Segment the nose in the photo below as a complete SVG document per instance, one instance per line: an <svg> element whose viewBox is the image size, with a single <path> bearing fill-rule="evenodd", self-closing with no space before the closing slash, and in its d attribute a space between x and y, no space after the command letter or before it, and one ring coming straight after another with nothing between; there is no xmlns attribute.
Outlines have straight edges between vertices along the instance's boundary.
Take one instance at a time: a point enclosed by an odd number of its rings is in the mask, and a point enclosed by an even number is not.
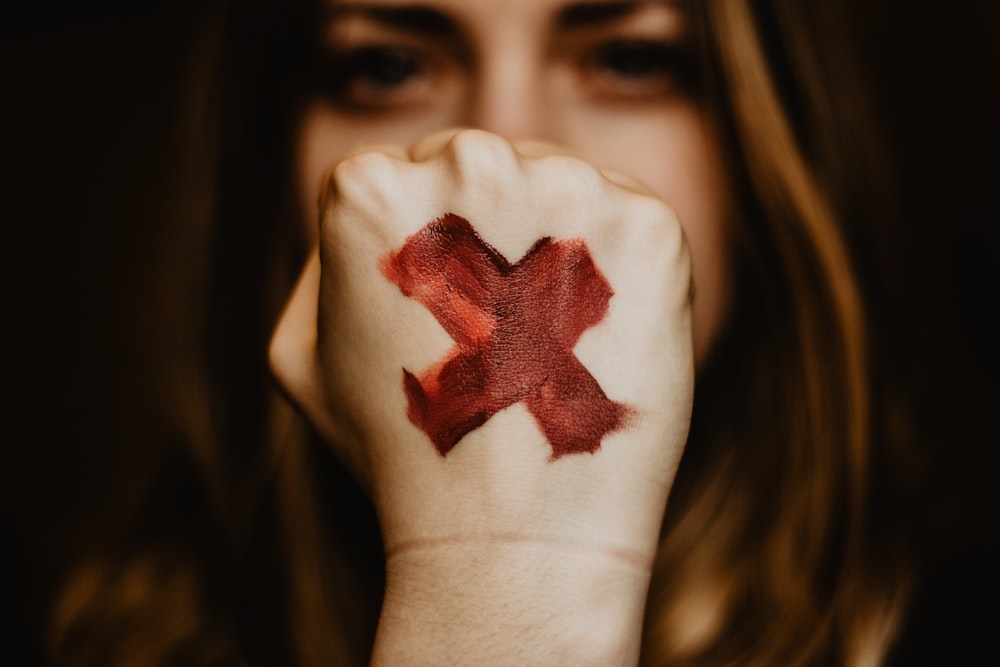
<svg viewBox="0 0 1000 667"><path fill-rule="evenodd" d="M465 121L466 125L497 134L511 140L528 139L555 140L551 119L551 110L546 103L546 95L543 73L528 49L507 49L484 61L481 67Z"/></svg>

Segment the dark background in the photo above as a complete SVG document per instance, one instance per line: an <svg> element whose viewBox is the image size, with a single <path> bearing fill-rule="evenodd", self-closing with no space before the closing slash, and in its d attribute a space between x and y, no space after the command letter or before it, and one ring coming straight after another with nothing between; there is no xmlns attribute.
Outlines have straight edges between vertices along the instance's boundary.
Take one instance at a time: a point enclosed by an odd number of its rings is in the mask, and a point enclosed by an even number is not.
<svg viewBox="0 0 1000 667"><path fill-rule="evenodd" d="M145 461L121 442L114 402L130 390L122 359L136 361L131 341L152 334L130 316L143 297L144 284L129 279L155 250L157 225L168 219L170 193L184 158L191 51L202 23L222 5L184 0L177 2L38 3L30 9L0 10L0 136L3 229L15 239L4 243L14 336L6 356L14 399L5 399L9 426L0 457L0 552L8 559L0 575L0 666L39 663L39 618L59 574L94 537L109 499L101 490ZM884 194L897 201L898 222L911 231L898 247L908 271L896 296L916 316L899 333L900 358L912 361L900 371L929 408L921 423L930 449L922 463L936 481L922 499L927 535L915 545L929 569L897 653L897 664L1000 664L994 635L998 624L998 511L1000 507L997 419L1000 414L1000 333L996 321L1000 236L997 181L1000 174L1000 76L1000 2L981 0L848 3L870 78L870 95L887 144L898 192Z"/></svg>
<svg viewBox="0 0 1000 667"><path fill-rule="evenodd" d="M135 316L143 307L142 263L156 255L157 231L170 216L170 193L186 149L186 77L199 23L213 10L211 2L97 2L36 3L16 9L10 2L0 12L0 151L3 166L0 206L5 232L15 238L2 244L7 259L6 302L16 306L3 320L14 325L14 342L5 354L13 396L4 400L10 426L2 438L0 468L0 666L41 664L42 618L66 568L104 538L123 509L111 506L119 496L104 492L128 479L143 480L152 457L127 436L118 408L129 400L142 347L134 342L150 336L149 319Z"/></svg>

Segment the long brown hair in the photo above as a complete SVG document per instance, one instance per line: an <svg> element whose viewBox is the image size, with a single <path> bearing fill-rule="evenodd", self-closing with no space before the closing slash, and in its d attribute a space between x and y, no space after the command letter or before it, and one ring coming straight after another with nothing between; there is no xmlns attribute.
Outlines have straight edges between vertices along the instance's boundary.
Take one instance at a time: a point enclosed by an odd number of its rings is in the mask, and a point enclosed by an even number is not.
<svg viewBox="0 0 1000 667"><path fill-rule="evenodd" d="M734 296L729 328L699 380L692 434L671 500L650 596L645 660L650 664L740 665L879 664L887 651L904 599L907 562L888 574L875 566L868 525L873 429L868 331L859 282L841 219L839 154L824 153L838 132L829 125L842 119L831 113L831 78L809 37L816 39L815 15L793 3L728 0L703 5L709 61L715 63L720 124L731 143L736 183L742 183L744 218L733 232ZM833 16L821 16L835 36L823 46L836 48L840 76L850 76L846 45ZM854 98L837 102L853 111Z"/></svg>

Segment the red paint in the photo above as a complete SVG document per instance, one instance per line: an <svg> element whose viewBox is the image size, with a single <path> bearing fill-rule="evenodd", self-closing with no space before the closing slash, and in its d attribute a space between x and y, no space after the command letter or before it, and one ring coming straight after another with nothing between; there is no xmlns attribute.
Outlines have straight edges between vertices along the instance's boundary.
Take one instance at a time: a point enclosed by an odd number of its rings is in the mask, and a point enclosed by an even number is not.
<svg viewBox="0 0 1000 667"><path fill-rule="evenodd" d="M513 264L480 238L466 219L449 213L425 226L381 262L382 273L408 297L416 299L434 315L457 344L447 355L418 378L404 368L404 387L409 401L408 415L412 422L426 432L440 453L445 456L465 435L511 404L523 402L550 443L554 459L573 452L595 452L604 436L623 427L631 410L607 398L597 381L571 352L583 331L604 319L613 290L593 262L583 240L554 241L549 237L538 240L522 259Z"/></svg>

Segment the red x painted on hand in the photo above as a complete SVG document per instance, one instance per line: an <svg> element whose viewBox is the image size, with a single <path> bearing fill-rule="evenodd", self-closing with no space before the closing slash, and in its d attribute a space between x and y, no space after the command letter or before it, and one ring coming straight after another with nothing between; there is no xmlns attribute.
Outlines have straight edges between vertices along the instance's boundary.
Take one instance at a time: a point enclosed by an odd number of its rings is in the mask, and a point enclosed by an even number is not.
<svg viewBox="0 0 1000 667"><path fill-rule="evenodd" d="M483 241L466 219L450 213L424 227L382 260L381 272L407 296L418 301L432 313L458 345L439 362L425 371L419 379L404 369L404 381L410 421L427 433L440 453L444 456L466 435L505 407L523 401L552 447L553 459L574 452L596 452L604 435L623 427L631 409L608 399L599 384L574 355L572 350L584 331L604 319L613 290L593 262L583 240L554 241L548 237L538 240L519 262L511 265L498 251Z"/></svg>

